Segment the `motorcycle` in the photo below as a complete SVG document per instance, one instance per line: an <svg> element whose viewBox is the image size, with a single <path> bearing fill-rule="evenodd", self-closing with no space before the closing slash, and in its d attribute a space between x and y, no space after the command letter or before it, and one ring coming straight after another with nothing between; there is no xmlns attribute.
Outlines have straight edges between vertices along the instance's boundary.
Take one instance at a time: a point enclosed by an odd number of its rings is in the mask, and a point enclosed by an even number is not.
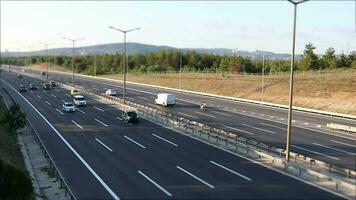
<svg viewBox="0 0 356 200"><path fill-rule="evenodd" d="M204 103L200 105L200 110L204 112L207 111L207 107L205 103Z"/></svg>

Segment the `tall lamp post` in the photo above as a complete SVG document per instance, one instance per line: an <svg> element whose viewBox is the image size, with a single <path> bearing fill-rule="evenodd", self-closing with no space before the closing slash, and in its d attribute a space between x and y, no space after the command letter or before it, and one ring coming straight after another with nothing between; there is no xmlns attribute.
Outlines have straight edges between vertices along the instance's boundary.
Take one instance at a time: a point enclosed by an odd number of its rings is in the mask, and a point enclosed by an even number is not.
<svg viewBox="0 0 356 200"><path fill-rule="evenodd" d="M182 88L182 65L183 53L184 52L180 51L180 79L179 86L181 90Z"/></svg>
<svg viewBox="0 0 356 200"><path fill-rule="evenodd" d="M139 27L132 29L127 30L123 30L116 28L112 26L109 26L109 28L120 32L124 33L124 55L123 70L124 74L123 72L123 101L124 105L126 102L125 97L126 99L126 80L128 64L127 59L126 42L126 33L131 32L136 30L140 30L140 28Z"/></svg>
<svg viewBox="0 0 356 200"><path fill-rule="evenodd" d="M74 70L74 63L75 47L75 42L78 41L84 40L84 38L76 39L72 39L65 37L62 38L68 40L72 42L72 84L74 89L75 87L75 71L77 70Z"/></svg>
<svg viewBox="0 0 356 200"><path fill-rule="evenodd" d="M261 90L262 94L262 103L264 100L264 78L265 64L265 60L264 51L262 52L263 56L262 54L263 59L262 68L262 84L261 88L262 92Z"/></svg>
<svg viewBox="0 0 356 200"><path fill-rule="evenodd" d="M287 137L286 148L286 159L289 163L290 157L290 145L291 141L292 115L293 94L293 75L295 60L295 45L296 31L296 27L297 7L298 5L307 1L309 0L301 0L297 1L293 0L287 0L290 2L294 5L294 19L293 30L292 49L292 53L290 75L290 83L289 100L288 119Z"/></svg>
<svg viewBox="0 0 356 200"><path fill-rule="evenodd" d="M48 81L48 75L49 61L49 48L48 50L49 43L45 43L39 42L41 44L45 46L46 47L46 51L47 59L46 58L47 62L46 77L47 83Z"/></svg>

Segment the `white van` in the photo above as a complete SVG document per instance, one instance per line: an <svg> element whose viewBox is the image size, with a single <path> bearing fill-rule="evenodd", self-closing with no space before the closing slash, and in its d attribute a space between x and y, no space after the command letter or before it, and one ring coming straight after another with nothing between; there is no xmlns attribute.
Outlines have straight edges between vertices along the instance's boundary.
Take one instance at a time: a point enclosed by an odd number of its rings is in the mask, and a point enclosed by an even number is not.
<svg viewBox="0 0 356 200"><path fill-rule="evenodd" d="M84 106L86 105L86 101L84 97L81 95L75 95L73 98L74 104L78 106Z"/></svg>
<svg viewBox="0 0 356 200"><path fill-rule="evenodd" d="M157 95L155 99L155 104L161 105L164 106L174 106L176 103L176 98L174 94L161 93L157 94Z"/></svg>

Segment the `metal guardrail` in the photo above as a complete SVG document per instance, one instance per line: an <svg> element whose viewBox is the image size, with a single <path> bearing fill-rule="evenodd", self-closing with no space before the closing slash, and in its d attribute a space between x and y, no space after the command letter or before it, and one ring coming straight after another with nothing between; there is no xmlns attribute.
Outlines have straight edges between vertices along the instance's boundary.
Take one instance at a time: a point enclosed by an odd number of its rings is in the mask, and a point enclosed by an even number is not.
<svg viewBox="0 0 356 200"><path fill-rule="evenodd" d="M77 199L65 180L64 176L62 174L59 169L56 165L53 158L51 157L49 152L45 146L42 140L38 134L34 127L28 119L26 119L26 124L29 129L31 133L35 138L40 147L41 150L46 159L49 164L51 172L53 172L54 173L56 177L56 181L59 181L60 183L60 188L65 190L65 197L69 197L70 200L77 200ZM13 98L4 87L4 90L9 96L13 102L15 102Z"/></svg>
<svg viewBox="0 0 356 200"><path fill-rule="evenodd" d="M194 121L193 121L180 117L152 108L148 107L126 100L126 106L123 105L123 99L119 98L120 97L107 96L94 90L78 86L76 88L84 95L86 95L95 99L100 99L109 103L113 103L121 109L125 107L134 107L139 113L139 114L147 119L152 119L157 122L182 131L185 133L191 133L215 142L237 150L244 151L249 155L253 154L257 154L260 159L262 157L270 159L272 163L279 163L285 167L283 168L293 168L297 170L300 177L304 173L314 176L318 182L321 178L335 183L335 190L337 190L341 187L354 189L355 185L356 171L342 168L302 155L291 153L291 160L289 163L284 159L285 155L285 150L278 148L244 137ZM71 86L62 85L67 88L71 88ZM300 167L300 165L306 166L308 167Z"/></svg>
<svg viewBox="0 0 356 200"><path fill-rule="evenodd" d="M356 127L349 126L340 124L331 123L327 123L327 127L331 129L338 130L346 131L347 132L352 133L356 133Z"/></svg>

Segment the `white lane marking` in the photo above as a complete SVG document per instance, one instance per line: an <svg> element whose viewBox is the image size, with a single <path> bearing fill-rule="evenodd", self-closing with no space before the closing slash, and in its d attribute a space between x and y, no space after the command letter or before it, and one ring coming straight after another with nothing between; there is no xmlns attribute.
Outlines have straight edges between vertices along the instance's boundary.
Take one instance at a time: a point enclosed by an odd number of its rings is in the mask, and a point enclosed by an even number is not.
<svg viewBox="0 0 356 200"><path fill-rule="evenodd" d="M69 94L65 94L66 96L71 97Z"/></svg>
<svg viewBox="0 0 356 200"><path fill-rule="evenodd" d="M216 111L212 111L210 112L216 113L222 115L228 116L232 116L232 115L224 113L223 113Z"/></svg>
<svg viewBox="0 0 356 200"><path fill-rule="evenodd" d="M155 134L152 134L153 136L158 138L174 146L178 146L178 145L170 141Z"/></svg>
<svg viewBox="0 0 356 200"><path fill-rule="evenodd" d="M104 112L104 110L99 108L95 106L93 106L94 108L102 112Z"/></svg>
<svg viewBox="0 0 356 200"><path fill-rule="evenodd" d="M202 183L213 189L214 187L214 186L208 183L200 178L196 176L184 169L179 166L176 166L177 168L189 175L196 179Z"/></svg>
<svg viewBox="0 0 356 200"><path fill-rule="evenodd" d="M317 125L318 128L321 128L321 125Z"/></svg>
<svg viewBox="0 0 356 200"><path fill-rule="evenodd" d="M61 114L63 115L65 114L58 109L55 110L57 111Z"/></svg>
<svg viewBox="0 0 356 200"><path fill-rule="evenodd" d="M53 94L50 95L55 98L57 97L57 96Z"/></svg>
<svg viewBox="0 0 356 200"><path fill-rule="evenodd" d="M285 128L279 127L277 126L264 123L259 123L263 125L272 127L277 128L283 130L287 130Z"/></svg>
<svg viewBox="0 0 356 200"><path fill-rule="evenodd" d="M139 143L129 137L125 135L124 136L124 137L137 145L145 149L146 147Z"/></svg>
<svg viewBox="0 0 356 200"><path fill-rule="evenodd" d="M71 120L72 122L73 123L81 129L83 129L83 127L81 126L73 120Z"/></svg>
<svg viewBox="0 0 356 200"><path fill-rule="evenodd" d="M46 104L51 105L48 101L45 101Z"/></svg>
<svg viewBox="0 0 356 200"><path fill-rule="evenodd" d="M223 127L231 129L237 131L252 135L253 135L255 134L247 131L246 131L236 128L225 125L222 125Z"/></svg>
<svg viewBox="0 0 356 200"><path fill-rule="evenodd" d="M241 125L252 128L258 130L270 133L275 134L275 132L267 130L260 128L255 127L250 125L244 124Z"/></svg>
<svg viewBox="0 0 356 200"><path fill-rule="evenodd" d="M316 154L324 156L335 160L339 160L341 159L331 156L318 152L303 148L295 145L290 145L292 146L299 149L310 152Z"/></svg>
<svg viewBox="0 0 356 200"><path fill-rule="evenodd" d="M140 171L137 172L139 173L153 184L163 192L167 195L171 197L173 195L170 193L161 186L147 176L142 172Z"/></svg>
<svg viewBox="0 0 356 200"><path fill-rule="evenodd" d="M108 127L108 125L99 120L95 118L94 120L106 127Z"/></svg>
<svg viewBox="0 0 356 200"><path fill-rule="evenodd" d="M41 96L37 95L36 96L41 99Z"/></svg>
<svg viewBox="0 0 356 200"><path fill-rule="evenodd" d="M122 121L122 118L118 117L115 118Z"/></svg>
<svg viewBox="0 0 356 200"><path fill-rule="evenodd" d="M248 181L252 181L252 179L248 177L234 171L233 170L226 167L213 161L211 161L209 162L224 169L230 172L243 178Z"/></svg>
<svg viewBox="0 0 356 200"><path fill-rule="evenodd" d="M32 93L33 93L33 91L29 91Z"/></svg>
<svg viewBox="0 0 356 200"><path fill-rule="evenodd" d="M31 104L27 99L8 83L6 81L2 80L5 84L6 84L13 90L29 104L40 116L52 129L61 139L74 154L84 165L94 176L106 190L115 200L120 200L120 199L111 189L103 180L94 170L80 155L64 138L52 124Z"/></svg>
<svg viewBox="0 0 356 200"><path fill-rule="evenodd" d="M305 122L304 125L308 125L310 123Z"/></svg>
<svg viewBox="0 0 356 200"><path fill-rule="evenodd" d="M65 100L61 99L61 100L63 103L66 102Z"/></svg>
<svg viewBox="0 0 356 200"><path fill-rule="evenodd" d="M342 142L334 140L330 140L330 141L341 144L352 147L356 148L356 145L354 145Z"/></svg>
<svg viewBox="0 0 356 200"><path fill-rule="evenodd" d="M78 108L75 108L75 109L84 114L85 114L85 112Z"/></svg>
<svg viewBox="0 0 356 200"><path fill-rule="evenodd" d="M181 115L182 115L193 118L197 119L199 118L188 114L187 114L180 112L177 113Z"/></svg>
<svg viewBox="0 0 356 200"><path fill-rule="evenodd" d="M145 97L138 96L136 97L144 100L149 100L149 99Z"/></svg>
<svg viewBox="0 0 356 200"><path fill-rule="evenodd" d="M217 118L215 116L207 114L201 112L195 111L195 113L206 116L214 118Z"/></svg>
<svg viewBox="0 0 356 200"><path fill-rule="evenodd" d="M312 143L315 145L330 149L341 152L346 153L352 155L356 155L356 154L351 152L339 149L332 147L331 147L317 143Z"/></svg>
<svg viewBox="0 0 356 200"><path fill-rule="evenodd" d="M106 145L101 141L99 139L95 138L96 141L98 142L107 149L112 152L114 151Z"/></svg>

